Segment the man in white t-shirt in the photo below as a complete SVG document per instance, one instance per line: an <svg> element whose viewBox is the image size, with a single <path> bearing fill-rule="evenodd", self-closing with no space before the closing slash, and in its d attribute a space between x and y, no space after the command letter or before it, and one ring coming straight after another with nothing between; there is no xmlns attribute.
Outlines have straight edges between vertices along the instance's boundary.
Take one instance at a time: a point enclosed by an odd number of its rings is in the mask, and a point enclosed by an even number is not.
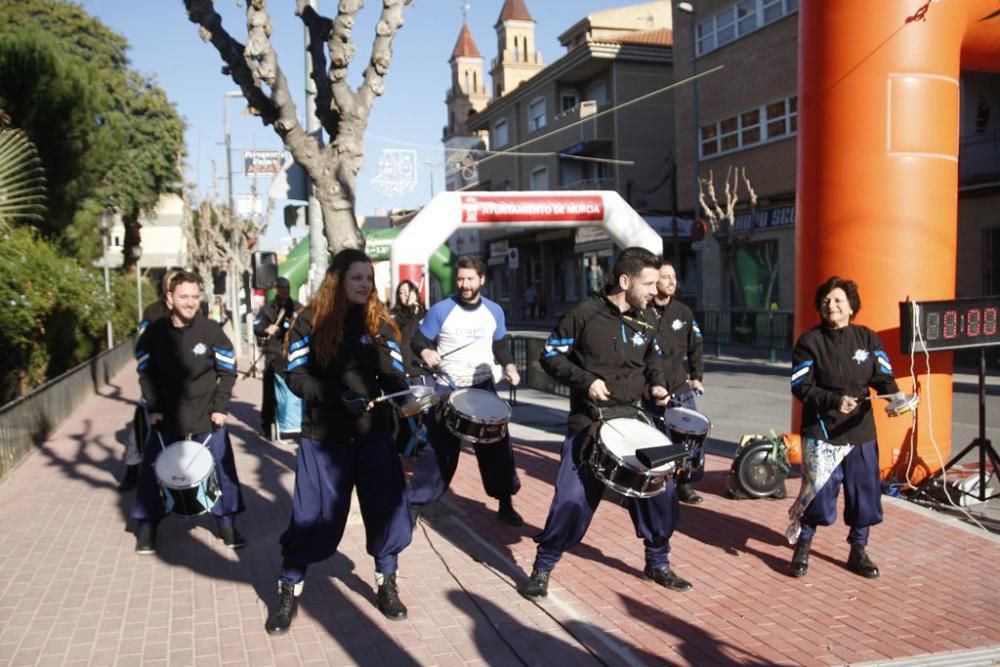
<svg viewBox="0 0 1000 667"><path fill-rule="evenodd" d="M476 388L494 392L494 368L502 365L502 374L514 387L521 381L506 338L505 315L499 305L481 295L486 269L484 262L477 256L463 256L457 261L456 294L432 305L411 343L414 353L445 382L449 382L456 388ZM436 501L448 488L457 468L460 440L446 429L439 412L428 424L428 443L420 453L407 492L408 503L417 507ZM523 520L512 505L512 497L521 487L515 468L509 433L501 441L492 443L475 443L474 447L485 491L499 502L498 518L512 526L522 526Z"/></svg>

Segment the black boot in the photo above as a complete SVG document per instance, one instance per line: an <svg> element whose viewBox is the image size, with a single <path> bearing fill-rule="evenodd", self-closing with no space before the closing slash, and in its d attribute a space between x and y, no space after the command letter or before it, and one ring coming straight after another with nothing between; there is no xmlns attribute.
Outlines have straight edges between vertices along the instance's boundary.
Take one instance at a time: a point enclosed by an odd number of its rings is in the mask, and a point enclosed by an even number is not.
<svg viewBox="0 0 1000 667"><path fill-rule="evenodd" d="M533 601L537 601L547 597L547 591L550 575L550 571L545 571L533 570L527 583L519 591L522 596Z"/></svg>
<svg viewBox="0 0 1000 667"><path fill-rule="evenodd" d="M677 488L678 497L681 502L688 504L699 504L703 502L703 497L698 494L691 486L690 483L680 483Z"/></svg>
<svg viewBox="0 0 1000 667"><path fill-rule="evenodd" d="M519 527L523 525L523 518L513 507L511 497L499 500L499 507L497 515L500 520L509 525L515 527Z"/></svg>
<svg viewBox="0 0 1000 667"><path fill-rule="evenodd" d="M648 567L644 568L643 577L669 589L683 592L690 591L693 587L691 583L685 580L668 567Z"/></svg>
<svg viewBox="0 0 1000 667"><path fill-rule="evenodd" d="M851 571L863 577L872 579L880 577L880 573L878 568L869 557L866 552L865 545L852 543L849 557L847 565Z"/></svg>
<svg viewBox="0 0 1000 667"><path fill-rule="evenodd" d="M220 537L226 546L234 550L243 548L246 544L244 537L237 531L234 523L228 522L225 523L221 522L218 525Z"/></svg>
<svg viewBox="0 0 1000 667"><path fill-rule="evenodd" d="M275 635L283 634L288 631L293 620L297 613L297 593L296 588L301 585L279 582L279 595L278 604L274 612L270 614L265 624L265 629L268 634Z"/></svg>
<svg viewBox="0 0 1000 667"><path fill-rule="evenodd" d="M382 583L378 586L377 597L377 607L382 614L390 620L404 620L407 616L407 609L399 599L396 581L396 573L383 575Z"/></svg>
<svg viewBox="0 0 1000 667"><path fill-rule="evenodd" d="M135 465L128 465L124 476L117 488L118 491L122 493L129 491L136 487L139 474L139 470L140 466L137 464Z"/></svg>
<svg viewBox="0 0 1000 667"><path fill-rule="evenodd" d="M796 546L790 566L790 574L794 577L801 577L805 576L808 570L808 562L811 543L811 539L804 539L800 538Z"/></svg>
<svg viewBox="0 0 1000 667"><path fill-rule="evenodd" d="M136 533L136 540L135 553L142 555L147 555L155 553L156 527L153 523L144 522L140 525Z"/></svg>

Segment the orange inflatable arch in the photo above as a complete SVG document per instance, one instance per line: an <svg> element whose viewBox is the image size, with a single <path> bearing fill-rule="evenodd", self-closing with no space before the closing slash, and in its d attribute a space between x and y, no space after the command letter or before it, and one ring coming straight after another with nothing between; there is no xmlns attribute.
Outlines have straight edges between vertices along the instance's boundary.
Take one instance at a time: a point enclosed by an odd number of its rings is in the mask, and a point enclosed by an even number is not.
<svg viewBox="0 0 1000 667"><path fill-rule="evenodd" d="M917 415L913 450L910 446L910 418L890 419L877 409L881 476L916 482L940 468L951 452L952 398L952 353L931 353L931 380L920 360L917 387L906 376L910 359L900 354L899 302L908 297L920 301L954 298L956 278L960 69L1000 71L1000 2L993 0L802 0L799 16L799 103L796 250L795 336L819 322L812 299L817 286L831 274L854 279L859 285L863 306L856 321L878 331L892 360L902 391L919 393L923 404ZM798 406L792 431L798 431Z"/></svg>

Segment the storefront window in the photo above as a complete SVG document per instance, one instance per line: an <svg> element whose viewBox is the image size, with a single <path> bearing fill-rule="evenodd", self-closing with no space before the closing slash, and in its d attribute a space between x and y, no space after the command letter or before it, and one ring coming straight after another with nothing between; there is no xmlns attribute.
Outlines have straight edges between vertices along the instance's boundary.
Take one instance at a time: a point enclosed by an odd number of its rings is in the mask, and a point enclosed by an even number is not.
<svg viewBox="0 0 1000 667"><path fill-rule="evenodd" d="M780 297L778 263L778 242L774 240L740 244L734 255L734 271L730 274L736 277L730 281L730 302L734 308L743 308L761 310L777 310L781 308Z"/></svg>

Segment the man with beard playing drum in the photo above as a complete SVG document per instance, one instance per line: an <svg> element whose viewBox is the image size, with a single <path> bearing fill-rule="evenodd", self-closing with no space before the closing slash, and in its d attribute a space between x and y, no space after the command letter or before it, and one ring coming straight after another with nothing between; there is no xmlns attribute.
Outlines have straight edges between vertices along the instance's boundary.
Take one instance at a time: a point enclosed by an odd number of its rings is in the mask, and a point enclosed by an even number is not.
<svg viewBox="0 0 1000 667"><path fill-rule="evenodd" d="M488 412L510 410L495 394L493 366L494 358L502 364L504 376L514 387L521 381L506 338L505 315L499 305L480 294L485 282L486 266L479 257L463 255L456 263L456 280L457 294L434 304L427 313L411 344L412 349L427 368L437 371L456 391L454 395L475 396L490 402L480 408ZM418 455L414 473L410 480L407 495L408 502L415 507L435 502L445 493L456 471L461 439L449 430L444 409L427 421L428 443ZM501 521L515 527L523 524L523 519L513 506L512 497L520 488L509 437L505 425L500 436L486 441L480 438L471 438L486 493L499 501L497 516Z"/></svg>
<svg viewBox="0 0 1000 667"><path fill-rule="evenodd" d="M702 381L704 373L702 334L690 308L676 298L678 280L673 264L662 258L658 272L657 293L645 313L646 321L656 326L655 333L662 347L663 356L661 361L672 398L669 407L681 407L696 411L694 395L705 393ZM694 449L690 467L679 474L676 482L679 501L690 504L703 503L703 498L692 488L691 483L702 479L704 472L704 442ZM681 389L689 384L692 391L685 393ZM661 408L657 413L664 414Z"/></svg>
<svg viewBox="0 0 1000 667"><path fill-rule="evenodd" d="M604 292L566 312L549 337L540 361L545 371L571 388L568 436L563 443L555 493L543 531L534 539L538 545L530 580L519 590L523 596L533 601L546 597L550 573L564 552L582 541L605 489L582 456L596 420L626 416L637 417L645 386L659 405L665 405L669 397L659 359L659 345L648 329L636 323L656 292L659 258L646 249L634 247L623 250L612 268L612 282ZM690 590L692 586L669 568L669 540L678 520L679 506L673 482L667 480L664 493L646 498L628 497L628 509L638 537L643 539L645 550L644 578L664 587L680 591Z"/></svg>

